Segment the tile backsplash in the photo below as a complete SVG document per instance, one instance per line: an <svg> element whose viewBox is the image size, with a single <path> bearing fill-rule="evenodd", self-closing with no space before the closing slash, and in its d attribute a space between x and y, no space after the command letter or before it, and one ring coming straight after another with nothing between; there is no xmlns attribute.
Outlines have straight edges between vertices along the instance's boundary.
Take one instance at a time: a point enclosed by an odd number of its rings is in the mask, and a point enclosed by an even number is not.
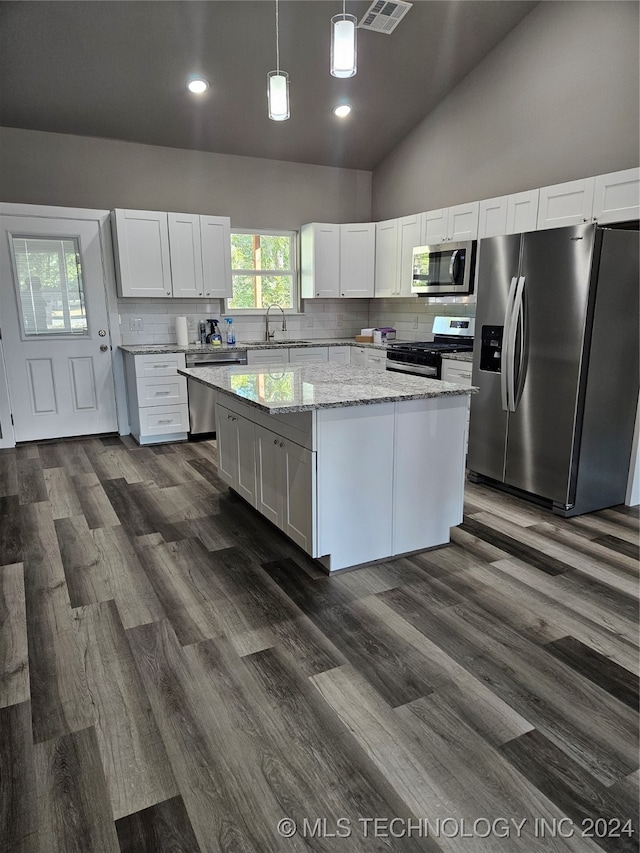
<svg viewBox="0 0 640 853"><path fill-rule="evenodd" d="M302 300L302 314L288 315L286 319L287 332L282 333L280 312L271 311L270 324L276 339L293 339L353 338L364 327L390 326L396 329L398 340L431 340L433 320L436 315L475 316L475 304L466 304L463 298L455 297L437 302L413 297L387 299L332 299ZM176 343L175 318L182 315L188 318L190 341L197 342L199 321L210 318L224 319L221 300L204 301L169 299L151 299L141 300L118 298L118 307L122 344ZM237 342L265 340L265 316L262 312L255 316L228 314L233 317Z"/></svg>

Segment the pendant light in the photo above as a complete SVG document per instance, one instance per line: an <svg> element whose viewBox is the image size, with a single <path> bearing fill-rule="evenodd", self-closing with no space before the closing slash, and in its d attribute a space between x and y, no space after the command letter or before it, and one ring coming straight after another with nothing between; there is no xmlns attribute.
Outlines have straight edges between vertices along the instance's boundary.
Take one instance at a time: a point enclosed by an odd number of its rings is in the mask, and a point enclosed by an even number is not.
<svg viewBox="0 0 640 853"><path fill-rule="evenodd" d="M279 19L278 0L275 0L276 14L276 70L268 73L267 78L268 112L269 118L275 121L282 121L290 118L289 99L289 75L285 72L280 70L279 57Z"/></svg>
<svg viewBox="0 0 640 853"><path fill-rule="evenodd" d="M345 14L345 0L343 0L343 13L335 16L331 20L331 75L340 78L346 78L354 76L357 70L357 56L356 33L357 17Z"/></svg>

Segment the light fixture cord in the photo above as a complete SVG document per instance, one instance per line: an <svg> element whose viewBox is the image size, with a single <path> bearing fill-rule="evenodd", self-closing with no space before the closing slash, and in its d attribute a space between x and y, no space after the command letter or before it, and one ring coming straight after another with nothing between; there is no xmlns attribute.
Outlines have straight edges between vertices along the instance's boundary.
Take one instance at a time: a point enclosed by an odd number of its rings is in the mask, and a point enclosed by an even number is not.
<svg viewBox="0 0 640 853"><path fill-rule="evenodd" d="M276 69L279 75L279 13L278 0L275 0L276 16Z"/></svg>

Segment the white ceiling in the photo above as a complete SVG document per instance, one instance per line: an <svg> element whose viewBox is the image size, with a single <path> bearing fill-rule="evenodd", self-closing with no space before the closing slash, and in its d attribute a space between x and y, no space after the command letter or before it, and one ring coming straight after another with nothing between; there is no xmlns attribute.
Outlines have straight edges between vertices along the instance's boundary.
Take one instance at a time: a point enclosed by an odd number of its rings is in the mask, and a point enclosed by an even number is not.
<svg viewBox="0 0 640 853"><path fill-rule="evenodd" d="M48 2L0 2L0 125L106 138L173 147L372 170L429 111L515 27L537 3L519 0L417 0L392 35L358 30L358 74L341 81L329 75L330 17L343 9L340 0L280 0L280 65L290 74L291 118L284 122L269 121L266 110L266 73L275 68L275 0L184 0L180 2L79 0ZM194 72L202 73L213 85L204 97L196 98L185 91L186 78ZM353 105L353 113L344 121L332 115L333 106L343 98ZM348 0L345 10L361 19L370 4L369 0Z"/></svg>

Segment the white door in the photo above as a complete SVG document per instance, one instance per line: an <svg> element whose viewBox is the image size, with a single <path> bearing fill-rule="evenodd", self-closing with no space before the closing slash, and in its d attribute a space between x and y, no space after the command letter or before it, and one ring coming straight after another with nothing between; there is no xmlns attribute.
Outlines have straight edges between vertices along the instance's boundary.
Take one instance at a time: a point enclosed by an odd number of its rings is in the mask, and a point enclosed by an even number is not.
<svg viewBox="0 0 640 853"><path fill-rule="evenodd" d="M0 220L0 312L7 381L16 442L117 431L117 424L110 337L99 226L95 221L2 216Z"/></svg>

